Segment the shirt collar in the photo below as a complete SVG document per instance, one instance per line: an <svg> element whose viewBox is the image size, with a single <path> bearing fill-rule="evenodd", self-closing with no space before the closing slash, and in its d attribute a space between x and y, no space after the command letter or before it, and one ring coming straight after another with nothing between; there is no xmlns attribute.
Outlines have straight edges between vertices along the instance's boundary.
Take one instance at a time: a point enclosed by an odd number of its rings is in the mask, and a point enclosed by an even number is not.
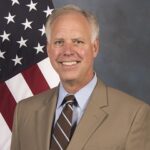
<svg viewBox="0 0 150 150"><path fill-rule="evenodd" d="M96 73L95 74L91 81L77 92L74 94L75 97L77 101L78 105L80 108L80 109L84 111L85 108L88 102L89 98L93 91L95 87L97 82L97 78ZM69 94L64 88L61 82L59 88L59 93L57 107L58 108L60 107L65 96Z"/></svg>

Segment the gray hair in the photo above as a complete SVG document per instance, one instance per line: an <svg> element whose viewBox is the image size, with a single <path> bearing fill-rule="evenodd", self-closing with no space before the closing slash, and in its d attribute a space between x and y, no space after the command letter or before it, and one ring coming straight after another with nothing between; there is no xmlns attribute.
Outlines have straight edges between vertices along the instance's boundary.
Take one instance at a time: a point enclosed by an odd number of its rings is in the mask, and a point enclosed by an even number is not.
<svg viewBox="0 0 150 150"><path fill-rule="evenodd" d="M99 38L99 24L95 16L88 12L84 10L83 10L77 6L76 5L72 5L73 4L69 5L66 5L60 8L54 10L52 13L48 18L46 23L46 27L45 29L46 33L47 41L50 42L51 26L53 22L54 22L57 17L63 14L68 13L72 11L78 12L80 13L87 19L91 26L92 30L92 35L91 40L93 41Z"/></svg>

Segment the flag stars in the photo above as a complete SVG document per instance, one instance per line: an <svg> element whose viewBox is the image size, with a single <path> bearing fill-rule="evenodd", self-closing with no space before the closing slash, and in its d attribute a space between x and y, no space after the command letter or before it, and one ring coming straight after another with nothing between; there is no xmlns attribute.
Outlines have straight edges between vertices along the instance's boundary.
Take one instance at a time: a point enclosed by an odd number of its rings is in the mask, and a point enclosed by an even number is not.
<svg viewBox="0 0 150 150"><path fill-rule="evenodd" d="M0 58L5 59L4 54L7 52L2 52L0 49Z"/></svg>
<svg viewBox="0 0 150 150"><path fill-rule="evenodd" d="M14 20L15 14L14 16L9 13L8 16L9 17L5 17L3 18L7 19L7 24L11 23L9 22L14 22L12 23L16 22Z"/></svg>
<svg viewBox="0 0 150 150"><path fill-rule="evenodd" d="M12 61L14 61L14 66L16 66L18 64L22 65L21 60L24 58L20 57L20 59L17 54L14 60L13 58Z"/></svg>
<svg viewBox="0 0 150 150"><path fill-rule="evenodd" d="M35 47L33 48L37 50L36 54L38 54L40 52L44 53L43 49L44 47L45 46L41 46L39 42L37 47Z"/></svg>
<svg viewBox="0 0 150 150"><path fill-rule="evenodd" d="M33 1L31 0L30 4L29 4L25 6L29 7L29 12L33 10L37 10L36 7L37 3L33 3Z"/></svg>
<svg viewBox="0 0 150 150"><path fill-rule="evenodd" d="M2 36L2 42L5 42L3 41L8 40L9 42L10 39L9 38L10 34L9 33L7 34L5 30L2 35L0 35L1 38Z"/></svg>
<svg viewBox="0 0 150 150"><path fill-rule="evenodd" d="M48 5L47 7L47 10L46 10L42 12L46 13L46 17L47 17L53 13L51 12L55 9L50 9Z"/></svg>
<svg viewBox="0 0 150 150"><path fill-rule="evenodd" d="M16 42L20 44L19 48L21 48L23 46L27 47L26 42L29 40L24 40L22 36L20 40L21 41L18 41Z"/></svg>
<svg viewBox="0 0 150 150"><path fill-rule="evenodd" d="M23 29L26 30L28 28L32 29L31 25L32 21L28 21L28 19L25 19L27 20L23 23L21 24L24 25L25 28Z"/></svg>
<svg viewBox="0 0 150 150"><path fill-rule="evenodd" d="M42 37L45 33L45 26L43 25L44 26L40 29L37 30L41 31L41 35Z"/></svg>
<svg viewBox="0 0 150 150"><path fill-rule="evenodd" d="M19 5L20 4L18 0L11 0L12 2L12 7L14 4L18 4Z"/></svg>

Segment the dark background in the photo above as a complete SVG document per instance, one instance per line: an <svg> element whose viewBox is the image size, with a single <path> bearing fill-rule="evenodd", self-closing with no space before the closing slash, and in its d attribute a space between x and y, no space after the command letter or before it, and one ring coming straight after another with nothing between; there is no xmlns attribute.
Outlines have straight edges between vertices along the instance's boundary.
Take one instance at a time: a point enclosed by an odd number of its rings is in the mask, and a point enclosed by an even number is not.
<svg viewBox="0 0 150 150"><path fill-rule="evenodd" d="M116 88L121 90L146 102L150 104L150 1L148 0L88 0L53 0L54 6L55 8L62 6L62 5L71 3L79 5L81 7L90 11L97 16L100 23L101 32L100 33L100 41L101 45L100 48L100 52L97 58L96 57L95 68L98 76L109 85Z"/></svg>

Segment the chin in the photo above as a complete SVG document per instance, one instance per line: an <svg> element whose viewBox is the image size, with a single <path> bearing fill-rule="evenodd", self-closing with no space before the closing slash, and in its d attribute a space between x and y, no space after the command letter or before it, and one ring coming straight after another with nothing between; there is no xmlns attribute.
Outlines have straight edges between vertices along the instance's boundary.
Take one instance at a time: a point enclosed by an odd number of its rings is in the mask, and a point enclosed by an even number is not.
<svg viewBox="0 0 150 150"><path fill-rule="evenodd" d="M70 77L62 77L61 79L66 82L67 81L72 81L76 80L76 78Z"/></svg>
<svg viewBox="0 0 150 150"><path fill-rule="evenodd" d="M74 81L78 78L76 77L71 74L68 75L62 76L61 75L61 80L66 82L67 81Z"/></svg>

